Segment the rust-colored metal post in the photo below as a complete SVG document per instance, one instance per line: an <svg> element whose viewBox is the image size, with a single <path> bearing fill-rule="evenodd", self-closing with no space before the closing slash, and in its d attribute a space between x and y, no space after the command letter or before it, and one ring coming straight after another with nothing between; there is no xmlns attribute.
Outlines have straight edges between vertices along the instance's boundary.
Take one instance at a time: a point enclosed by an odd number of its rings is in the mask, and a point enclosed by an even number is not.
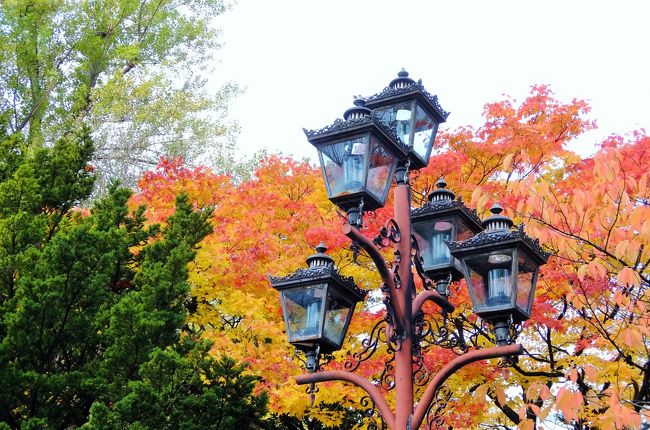
<svg viewBox="0 0 650 430"><path fill-rule="evenodd" d="M399 170L396 175L397 185L394 194L394 218L400 231L401 239L397 244L396 248L399 253L399 262L398 273L400 281L399 287L391 301L395 314L395 330L399 337L398 348L395 353L395 393L396 397L395 426L397 430L405 430L410 427L410 422L414 404L413 381L413 362L412 349L413 345L412 324L412 303L415 291L412 277L411 262L411 239L410 210L411 204L410 187L408 183L408 172Z"/></svg>

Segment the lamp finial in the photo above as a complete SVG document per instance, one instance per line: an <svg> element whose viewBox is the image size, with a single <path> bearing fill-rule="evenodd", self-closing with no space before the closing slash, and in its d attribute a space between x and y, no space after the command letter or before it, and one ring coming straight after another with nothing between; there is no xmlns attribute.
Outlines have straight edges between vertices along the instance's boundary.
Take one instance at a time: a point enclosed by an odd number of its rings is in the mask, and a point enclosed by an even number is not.
<svg viewBox="0 0 650 430"><path fill-rule="evenodd" d="M437 189L433 191L429 194L429 201L432 203L443 200L448 201L453 201L455 197L455 193L450 190L446 189L447 184L443 177L440 177L436 183Z"/></svg>
<svg viewBox="0 0 650 430"><path fill-rule="evenodd" d="M497 202L495 202L489 211L493 214L484 220L483 219L482 225L487 233L499 231L509 230L513 225L513 221L508 217L504 215L501 215L503 211L503 207Z"/></svg>
<svg viewBox="0 0 650 430"><path fill-rule="evenodd" d="M332 265L334 264L334 259L326 254L325 253L328 248L322 241L315 247L317 253L310 256L306 259L306 261L309 267L314 267Z"/></svg>
<svg viewBox="0 0 650 430"><path fill-rule="evenodd" d="M370 115L372 111L368 108L365 107L366 100L360 96L355 96L353 102L354 106L348 109L344 112L343 117L346 121L351 120L362 118Z"/></svg>
<svg viewBox="0 0 650 430"><path fill-rule="evenodd" d="M398 77L392 80L389 85L390 88L395 90L405 88L415 83L414 79L409 78L409 74L403 67L402 70L398 73Z"/></svg>

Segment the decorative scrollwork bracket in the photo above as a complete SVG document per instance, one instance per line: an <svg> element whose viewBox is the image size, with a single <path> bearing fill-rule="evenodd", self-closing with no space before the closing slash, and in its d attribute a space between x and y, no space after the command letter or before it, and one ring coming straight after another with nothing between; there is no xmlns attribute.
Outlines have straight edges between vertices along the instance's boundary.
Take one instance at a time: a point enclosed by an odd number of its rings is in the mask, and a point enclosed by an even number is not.
<svg viewBox="0 0 650 430"><path fill-rule="evenodd" d="M378 235L373 239L373 243L380 249L385 248L393 244L399 243L401 240L401 235L399 227L397 223L394 219L389 219L385 224L380 230Z"/></svg>

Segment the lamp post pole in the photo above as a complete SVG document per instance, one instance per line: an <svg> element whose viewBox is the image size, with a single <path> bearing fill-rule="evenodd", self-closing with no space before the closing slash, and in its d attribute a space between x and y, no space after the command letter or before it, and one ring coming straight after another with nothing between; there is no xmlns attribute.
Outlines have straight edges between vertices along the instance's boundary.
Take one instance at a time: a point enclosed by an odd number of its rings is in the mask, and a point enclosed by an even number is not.
<svg viewBox="0 0 650 430"><path fill-rule="evenodd" d="M362 248L372 259L381 277L386 315L373 329L364 351L354 354L345 371L327 371L320 368L318 354L332 352L340 348L356 303L363 300L365 293L353 286L353 279L341 277L333 266L333 260L324 254L325 246L318 246L319 253L309 258L310 267L283 278L271 277L271 284L280 292L289 341L308 355L308 373L295 377L298 384L314 384L325 381L347 381L367 392L389 430L414 430L438 424L430 411L442 384L455 372L467 364L486 359L514 356L523 352L523 346L514 343L511 335L512 323L521 322L529 316L539 267L549 256L520 229L512 230L512 220L500 214L501 207L492 208L493 215L481 223L460 201L453 201L453 193L443 188L447 185L441 179L424 208L411 210L411 190L409 182L409 166L420 168L427 165L438 126L448 115L431 95L402 71L383 92L368 99L355 101L355 107L346 111L344 118L321 130L305 132L310 142L317 147L330 200L348 213L348 222L341 230L358 248ZM466 279L476 314L495 327L496 346L471 350L463 343L461 352L431 377L419 400L414 399L417 364L421 364L423 335L419 332L418 319L427 300L439 306L444 320L455 310L447 299L448 283L462 277ZM381 323L387 346L394 356L391 379L388 389L395 389L395 411L391 409L378 385L352 372L376 351ZM396 184L394 188L394 219L388 222L377 238L371 239L362 233L364 211L383 207L393 176ZM349 311L339 330L335 330L330 312L345 308ZM387 261L380 250L390 243L394 249L394 260ZM305 320L320 321L320 327L305 328ZM436 265L419 256L423 246ZM424 290L416 292L415 274L420 277ZM411 226L415 215L418 225L415 232ZM440 245L444 239L450 248ZM463 339L462 326L458 338Z"/></svg>
<svg viewBox="0 0 650 430"><path fill-rule="evenodd" d="M405 429L410 427L411 415L413 411L413 359L412 355L413 347L413 331L412 327L413 319L412 299L415 287L411 265L411 248L410 233L396 244L401 259L398 267L399 279L404 280L400 287L391 292L394 298L393 306L396 314L395 328L399 334L401 344L395 354L396 365L395 370L396 395L400 402L396 406L395 429ZM396 175L397 184L394 192L395 206L394 215L399 231L411 232L410 213L411 190L408 181L408 173L405 166L399 166Z"/></svg>

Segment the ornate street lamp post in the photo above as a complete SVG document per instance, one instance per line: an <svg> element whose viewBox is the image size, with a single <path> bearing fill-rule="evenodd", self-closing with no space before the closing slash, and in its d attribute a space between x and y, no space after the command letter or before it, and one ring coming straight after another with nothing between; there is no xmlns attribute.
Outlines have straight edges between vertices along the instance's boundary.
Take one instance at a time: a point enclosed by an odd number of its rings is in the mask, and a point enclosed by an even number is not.
<svg viewBox="0 0 650 430"><path fill-rule="evenodd" d="M427 167L439 124L445 121L448 115L432 95L403 71L382 92L366 99L356 99L354 107L345 112L343 118L320 130L304 131L309 141L317 148L329 199L347 213L348 222L341 231L370 256L382 278L386 309L385 317L372 330L364 350L355 353L345 365L345 371L320 371L318 355L338 350L341 346L356 303L363 300L365 292L354 287L353 279L340 276L322 245L317 248L318 253L308 259L309 267L282 278L270 277L273 287L280 291L286 329L290 342L307 355L307 373L296 378L298 385L334 380L347 381L366 391L390 430L419 429L425 420L430 423L431 406L442 384L459 368L476 361L520 354L523 346L512 343L511 327L529 317L539 267L549 257L521 229L512 231L512 221L495 208L492 216L483 222L447 189L442 179L424 207L411 210L411 191L409 183L409 169ZM433 375L419 400L414 402L414 386L422 365L422 307L428 300L437 304L445 317L455 309L447 300L449 283L465 276L476 314L493 325L497 346L477 349L462 348L458 355ZM363 234L363 212L383 207L394 178L394 219L389 221L378 238L370 239ZM353 372L376 351L379 340L384 337L392 356L379 383L366 380ZM383 384L387 372L391 373L387 389L395 389L396 405L392 411L378 386ZM396 261L386 262L379 248L389 244L394 246ZM424 290L415 292L414 276L420 276Z"/></svg>

